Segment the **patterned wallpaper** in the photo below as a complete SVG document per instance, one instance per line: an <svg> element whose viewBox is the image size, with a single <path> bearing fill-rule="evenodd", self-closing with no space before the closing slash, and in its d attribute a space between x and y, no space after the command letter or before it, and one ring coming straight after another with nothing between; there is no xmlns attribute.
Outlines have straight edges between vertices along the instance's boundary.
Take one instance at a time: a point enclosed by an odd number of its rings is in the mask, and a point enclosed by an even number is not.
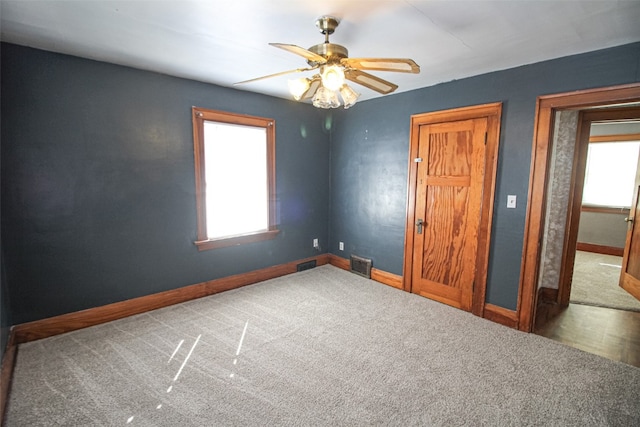
<svg viewBox="0 0 640 427"><path fill-rule="evenodd" d="M551 163L550 165L545 228L542 249L538 287L557 289L559 283L568 206L571 187L571 178L578 118L578 111L560 111L556 113Z"/></svg>

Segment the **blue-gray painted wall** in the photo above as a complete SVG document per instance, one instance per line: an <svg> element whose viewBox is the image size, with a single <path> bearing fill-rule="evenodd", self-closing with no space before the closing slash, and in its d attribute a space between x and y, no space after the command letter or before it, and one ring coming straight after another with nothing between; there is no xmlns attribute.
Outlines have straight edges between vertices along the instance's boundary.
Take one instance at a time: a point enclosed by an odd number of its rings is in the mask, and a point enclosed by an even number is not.
<svg viewBox="0 0 640 427"><path fill-rule="evenodd" d="M2 44L2 244L10 302L11 322L16 324L98 306L314 256L313 238L318 238L324 248L328 239L329 141L325 127L325 112L291 101L9 44ZM274 240L201 252L196 249L196 216L191 106L273 118L276 123L276 173L279 235Z"/></svg>
<svg viewBox="0 0 640 427"><path fill-rule="evenodd" d="M495 102L503 102L501 130L487 290L487 302L512 310L516 309L530 168L536 98L543 95L640 81L640 43L568 57L460 80L360 103L339 115L333 129L331 144L331 203L330 252L347 258L351 253L372 259L374 268L401 275L403 267L403 253L406 213L410 116L421 113ZM506 209L507 195L517 195L517 209ZM345 250L339 251L339 242L344 242Z"/></svg>
<svg viewBox="0 0 640 427"><path fill-rule="evenodd" d="M9 301L6 287L5 270L1 244L0 245L0 361L1 361L8 343L10 327L11 327L11 317L8 310L9 306Z"/></svg>
<svg viewBox="0 0 640 427"><path fill-rule="evenodd" d="M504 102L487 297L489 302L513 310L517 297L536 96L547 94L640 81L640 43L498 72L360 103L348 110L324 111L289 101L128 68L7 44L2 44L2 246L9 305L3 294L2 305L10 311L12 325L171 289L312 256L311 239L318 237L324 250L346 257L350 253L371 257L376 267L395 274L402 273L408 161L409 121L412 114L491 102ZM195 250L195 199L190 108L194 106L275 118L277 125L277 180L280 234L276 240L204 252ZM518 209L505 209L507 193L518 195ZM345 241L345 251L338 251L338 241Z"/></svg>

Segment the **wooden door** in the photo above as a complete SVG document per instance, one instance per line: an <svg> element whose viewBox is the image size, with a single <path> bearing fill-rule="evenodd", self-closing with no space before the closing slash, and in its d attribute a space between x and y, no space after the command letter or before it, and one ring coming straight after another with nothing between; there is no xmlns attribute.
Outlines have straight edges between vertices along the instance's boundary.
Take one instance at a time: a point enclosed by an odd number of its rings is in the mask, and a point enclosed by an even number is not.
<svg viewBox="0 0 640 427"><path fill-rule="evenodd" d="M640 224L638 224L640 218L640 155L636 172L635 189L631 210L627 219L628 223L628 227L620 278L619 285L636 298L640 300Z"/></svg>
<svg viewBox="0 0 640 427"><path fill-rule="evenodd" d="M484 301L489 243L489 235L495 177L495 162L497 150L497 129L500 121L485 114L464 114L460 117L453 116L444 121L422 123L412 127L412 153L412 161L415 165L411 174L413 180L410 199L413 203L409 217L411 222L407 224L407 247L405 251L405 262L410 259L410 291L470 312L475 305L474 313L481 315ZM474 297L474 285L477 286L477 298ZM492 142L487 145L490 133ZM409 273L405 265L405 274Z"/></svg>

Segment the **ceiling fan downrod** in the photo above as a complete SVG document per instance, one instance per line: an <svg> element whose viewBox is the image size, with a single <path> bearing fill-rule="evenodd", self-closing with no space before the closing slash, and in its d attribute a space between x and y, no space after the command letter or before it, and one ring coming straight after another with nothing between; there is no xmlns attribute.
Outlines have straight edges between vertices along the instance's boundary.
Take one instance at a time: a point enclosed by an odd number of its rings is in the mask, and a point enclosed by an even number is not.
<svg viewBox="0 0 640 427"><path fill-rule="evenodd" d="M316 25L319 29L321 33L325 35L325 43L329 43L329 36L334 33L335 30L339 24L339 20L337 18L330 16L320 16L316 21Z"/></svg>
<svg viewBox="0 0 640 427"><path fill-rule="evenodd" d="M325 42L322 44L315 45L307 49L310 51L326 58L329 65L340 62L341 59L348 57L348 50L343 46L331 43L329 40L329 35L333 34L336 28L339 24L339 20L337 18L330 16L322 16L316 20L316 25L321 33L325 35ZM308 61L309 65L313 65L313 61Z"/></svg>

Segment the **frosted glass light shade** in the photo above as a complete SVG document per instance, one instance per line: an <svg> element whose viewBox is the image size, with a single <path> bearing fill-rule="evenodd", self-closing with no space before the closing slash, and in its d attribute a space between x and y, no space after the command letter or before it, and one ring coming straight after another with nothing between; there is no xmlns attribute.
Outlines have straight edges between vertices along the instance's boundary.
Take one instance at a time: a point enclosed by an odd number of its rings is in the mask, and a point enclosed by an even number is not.
<svg viewBox="0 0 640 427"><path fill-rule="evenodd" d="M355 92L352 88L345 84L339 89L344 104L344 108L347 109L355 104L360 95L359 93Z"/></svg>
<svg viewBox="0 0 640 427"><path fill-rule="evenodd" d="M309 79L305 78L301 78L297 79L293 79L288 81L288 85L290 93L291 93L295 100L300 100L304 94L309 88Z"/></svg>
<svg viewBox="0 0 640 427"><path fill-rule="evenodd" d="M315 107L328 109L329 108L337 108L340 104L336 93L330 90L323 86L320 86L317 91L313 98L312 102Z"/></svg>
<svg viewBox="0 0 640 427"><path fill-rule="evenodd" d="M345 78L344 73L342 67L333 65L334 66L326 66L321 74L323 86L332 91L337 91L344 83Z"/></svg>

